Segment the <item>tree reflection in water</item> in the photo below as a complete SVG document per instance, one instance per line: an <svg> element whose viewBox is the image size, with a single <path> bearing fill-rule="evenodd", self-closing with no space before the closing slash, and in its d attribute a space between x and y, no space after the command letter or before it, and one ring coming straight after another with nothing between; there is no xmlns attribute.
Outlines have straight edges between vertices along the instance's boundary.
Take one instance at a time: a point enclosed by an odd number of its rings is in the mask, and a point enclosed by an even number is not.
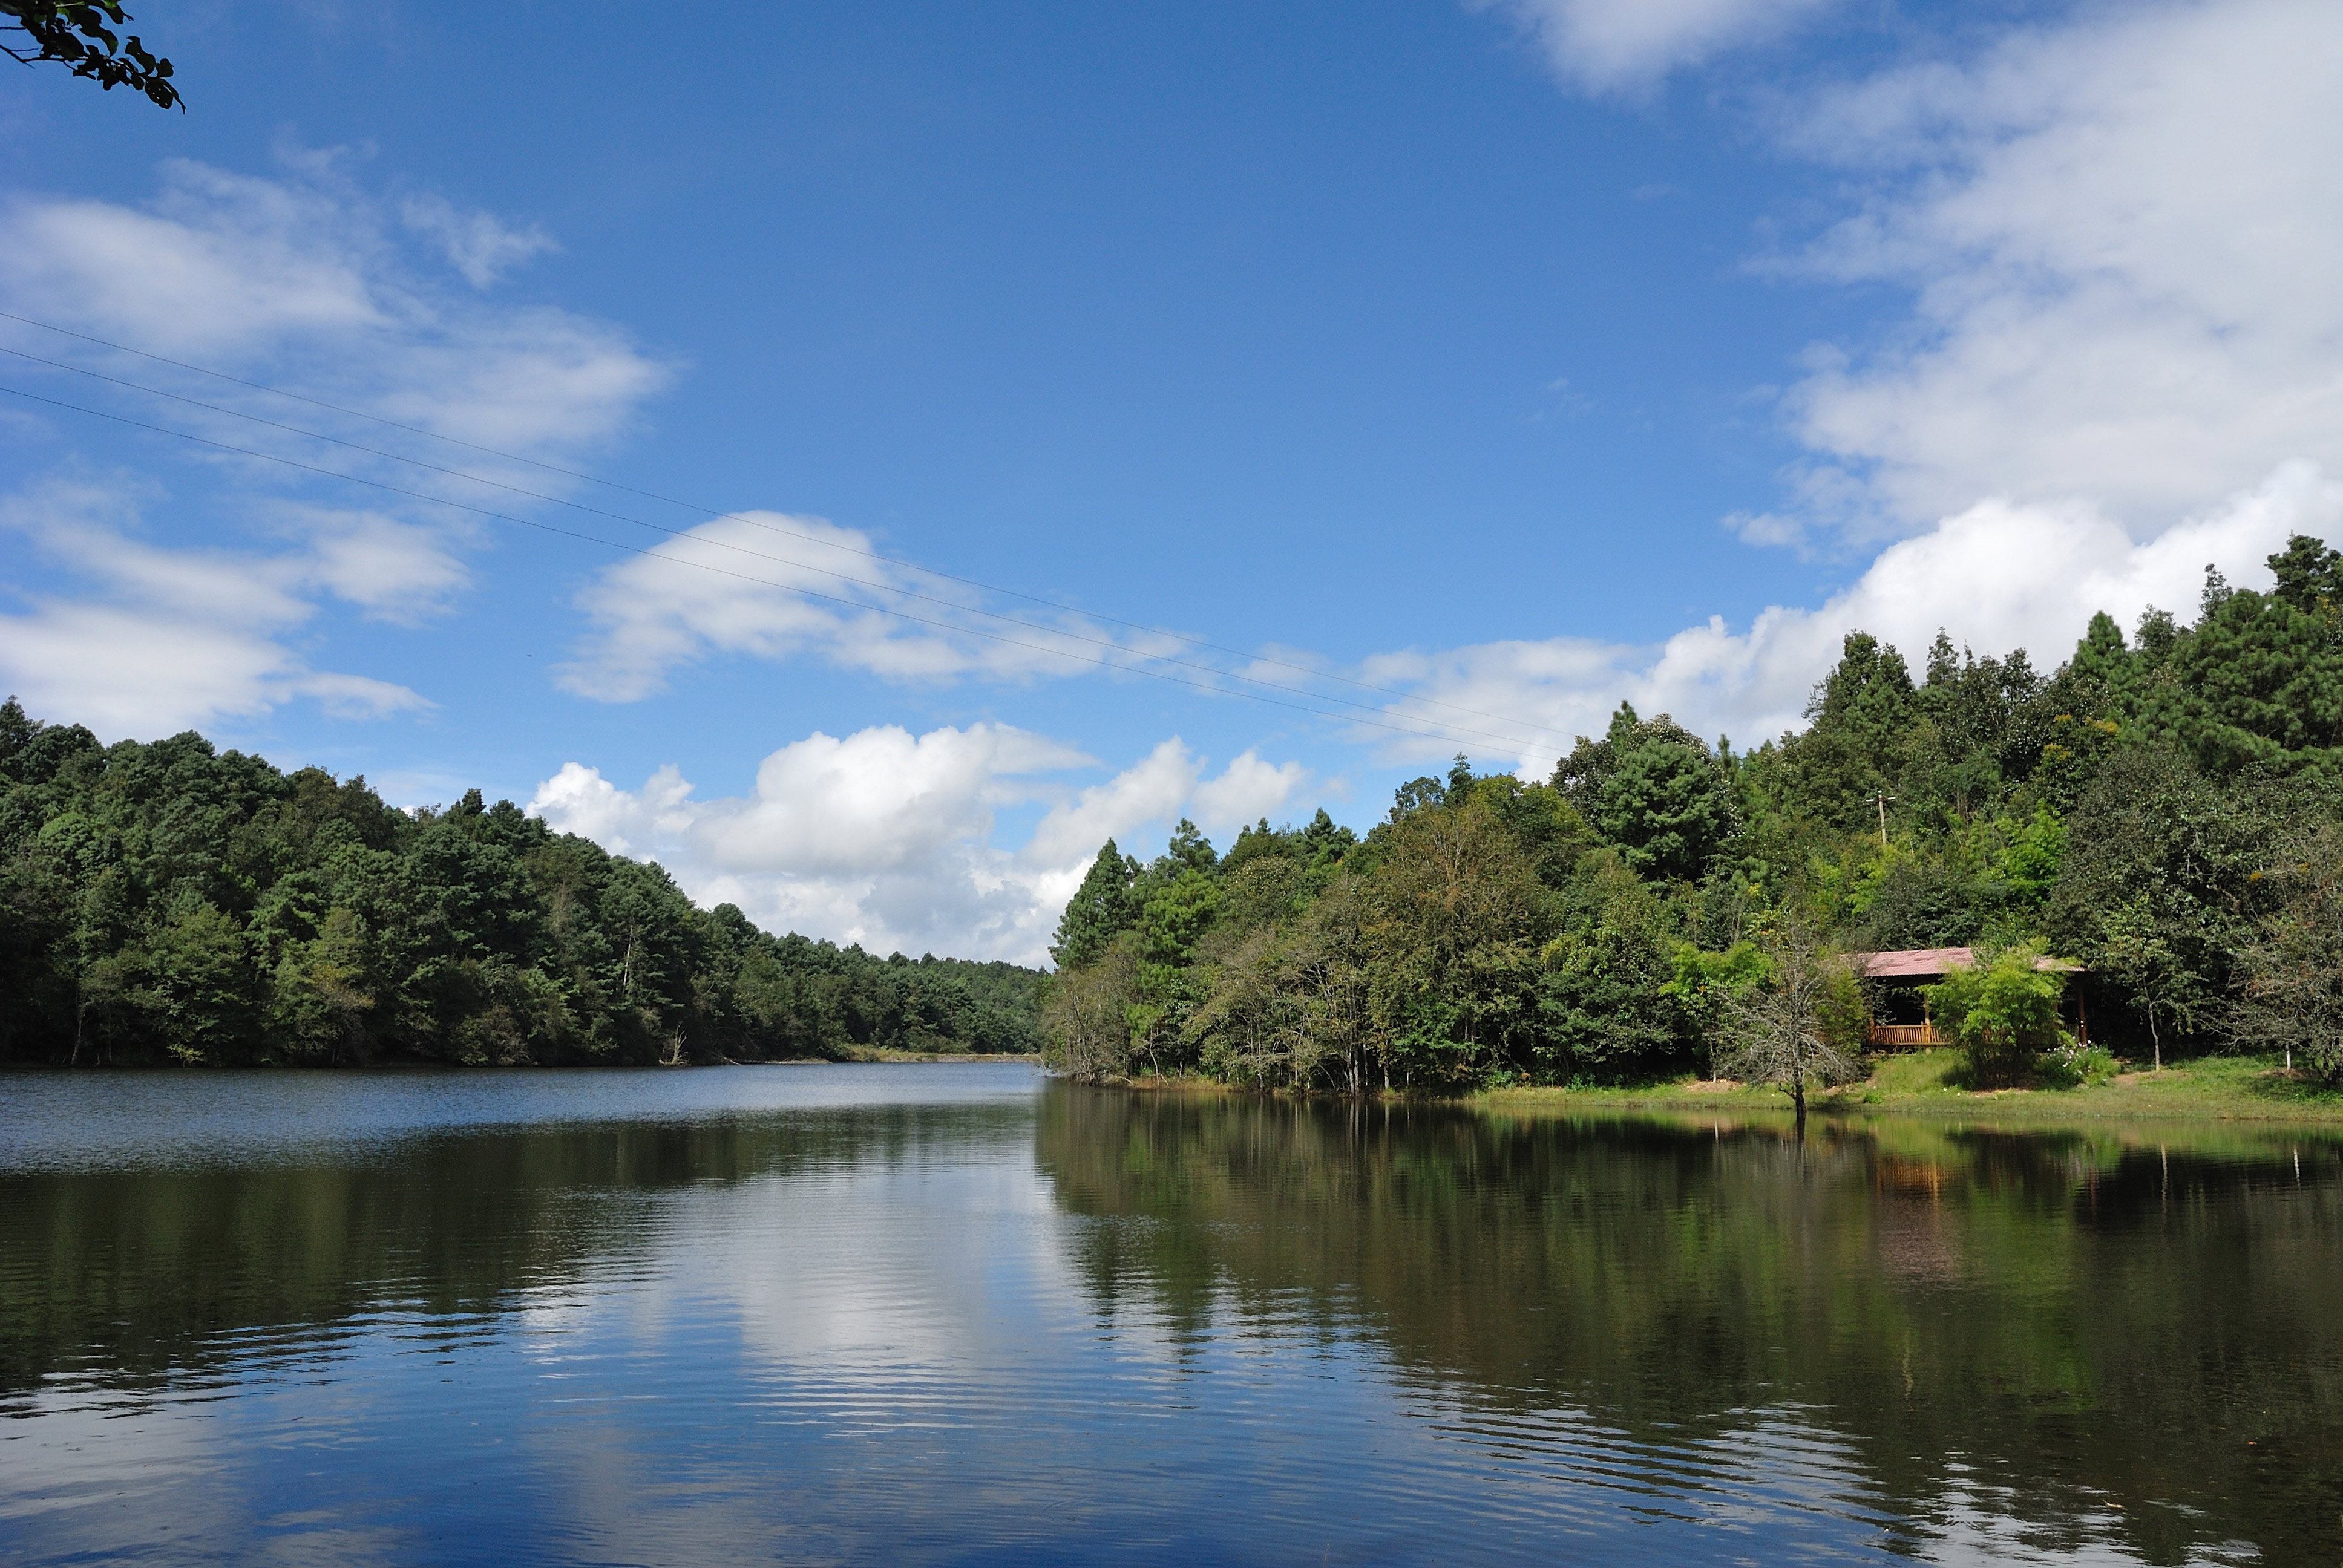
<svg viewBox="0 0 2343 1568"><path fill-rule="evenodd" d="M63 1110L31 1136L26 1079L0 1120L0 1558L87 1561L169 1528L180 1560L246 1561L271 1543L342 1561L349 1532L407 1542L406 1560L769 1561L774 1554L939 1562L1311 1560L1734 1561L1795 1556L2335 1562L2343 1492L2343 1251L2338 1147L2297 1130L1996 1131L1926 1121L1772 1123L1509 1118L1466 1109L1100 1091L976 1068L594 1078L251 1080L226 1087L211 1153L191 1152L186 1079L42 1081ZM409 1103L491 1095L536 1095L511 1120L449 1125ZM332 1139L279 1137L309 1100Z"/></svg>
<svg viewBox="0 0 2343 1568"><path fill-rule="evenodd" d="M890 1165L944 1149L1019 1151L1031 1122L1025 1103L861 1107L785 1116L740 1116L432 1133L355 1157L324 1152L249 1164L0 1175L0 1207L9 1244L0 1275L0 1398L39 1386L160 1387L219 1360L246 1361L268 1333L391 1311L454 1320L496 1314L650 1244L662 1198L692 1186L796 1178L864 1164ZM287 1332L288 1349L307 1355L315 1343Z"/></svg>
<svg viewBox="0 0 2343 1568"><path fill-rule="evenodd" d="M2343 1214L2338 1146L2301 1131L2198 1129L2001 1131L1913 1120L1811 1124L1803 1146L1783 1124L1628 1119L1524 1120L1461 1109L1131 1093L1053 1086L1040 1112L1039 1158L1070 1209L1112 1221L1080 1232L1079 1269L1101 1313L1140 1302L1198 1336L1219 1316L1312 1312L1327 1333L1365 1332L1403 1368L1473 1412L1462 1429L1512 1442L1540 1412L1576 1412L1654 1451L1744 1449L1760 1467L1784 1414L1843 1439L1886 1514L1953 1533L1979 1499L2051 1552L2109 1530L2150 1563L2252 1542L2266 1562L2333 1561L2343 1497Z"/></svg>

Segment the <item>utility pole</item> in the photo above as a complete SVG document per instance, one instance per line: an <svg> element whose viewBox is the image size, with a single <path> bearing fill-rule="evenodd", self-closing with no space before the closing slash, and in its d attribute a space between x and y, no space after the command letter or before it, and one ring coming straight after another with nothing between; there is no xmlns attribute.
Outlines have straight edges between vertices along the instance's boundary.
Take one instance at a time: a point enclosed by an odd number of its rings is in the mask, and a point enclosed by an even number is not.
<svg viewBox="0 0 2343 1568"><path fill-rule="evenodd" d="M1886 794L1884 789L1875 793L1873 799L1878 809L1880 838L1884 858L1888 853L1889 848L1888 833L1885 809L1886 804L1897 798Z"/></svg>

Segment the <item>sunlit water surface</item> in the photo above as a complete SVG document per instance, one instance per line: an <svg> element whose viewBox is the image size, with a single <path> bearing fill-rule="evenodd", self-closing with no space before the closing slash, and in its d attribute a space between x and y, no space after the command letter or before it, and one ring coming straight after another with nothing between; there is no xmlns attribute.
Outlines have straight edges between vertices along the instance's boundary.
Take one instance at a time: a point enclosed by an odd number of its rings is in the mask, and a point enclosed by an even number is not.
<svg viewBox="0 0 2343 1568"><path fill-rule="evenodd" d="M636 1071L0 1076L0 1558L9 1562L1728 1563L1866 1561L2335 1563L2343 1554L2343 1171L2336 1143L2306 1130L2135 1129L2022 1135L1909 1121L1813 1132L1696 1121L1516 1121L1466 1111L1299 1104L1077 1090L1010 1064Z"/></svg>

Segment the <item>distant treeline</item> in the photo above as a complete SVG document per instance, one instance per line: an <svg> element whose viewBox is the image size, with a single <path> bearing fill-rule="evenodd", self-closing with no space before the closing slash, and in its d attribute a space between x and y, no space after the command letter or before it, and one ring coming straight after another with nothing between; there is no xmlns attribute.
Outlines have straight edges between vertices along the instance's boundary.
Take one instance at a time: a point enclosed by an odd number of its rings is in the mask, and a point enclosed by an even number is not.
<svg viewBox="0 0 2343 1568"><path fill-rule="evenodd" d="M2091 1031L2129 1050L2258 1046L2333 1076L2343 1060L2343 555L2300 536L2272 558L2274 592L2237 591L2210 571L2194 626L2150 610L2130 638L2104 613L2055 674L2038 674L2024 651L1977 658L1939 632L1917 684L1899 652L1858 631L1811 699L1808 728L1741 753L1623 705L1603 738L1582 738L1545 782L1475 776L1463 758L1445 779L1416 779L1363 840L1319 814L1308 828L1248 829L1222 856L1187 825L1150 865L1105 845L1059 926L1046 1030L1054 1063L1086 1079L1193 1070L1235 1081L1339 1089L1634 1080L1707 1065L1724 1020L1776 981L1784 954L1961 946L2048 952L2082 960L2102 1001ZM1994 972L2035 973L2022 950Z"/></svg>
<svg viewBox="0 0 2343 1568"><path fill-rule="evenodd" d="M85 728L34 722L14 699L0 706L0 1059L38 1062L350 1063L398 1060L477 1064L635 1063L853 1055L860 1048L1017 1052L1037 1050L1040 971L1008 964L891 956L758 930L734 905L699 910L660 867L616 857L474 789L449 809L394 809L366 784L311 768L287 773L190 732L163 741L101 746Z"/></svg>

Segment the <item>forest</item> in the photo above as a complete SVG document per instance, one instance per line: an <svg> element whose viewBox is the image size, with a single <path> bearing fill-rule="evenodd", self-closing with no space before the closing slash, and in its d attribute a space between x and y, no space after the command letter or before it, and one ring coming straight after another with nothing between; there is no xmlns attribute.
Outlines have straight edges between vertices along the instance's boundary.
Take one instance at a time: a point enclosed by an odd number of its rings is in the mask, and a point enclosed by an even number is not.
<svg viewBox="0 0 2343 1568"><path fill-rule="evenodd" d="M1037 1050L1040 971L1008 964L873 954L758 929L734 905L699 910L660 867L621 858L472 789L453 808L398 810L365 783L307 767L290 773L194 734L102 747L86 728L34 721L13 698L0 707L0 1060L42 1063L345 1064L405 1060L475 1065L630 1064L851 1057L874 1049L1023 1053Z"/></svg>
<svg viewBox="0 0 2343 1568"><path fill-rule="evenodd" d="M1452 1091L1506 1083L1628 1083L1746 1061L1770 1030L1823 1078L1851 1070L1864 1045L1868 953L1961 945L1977 950L1976 970L1938 986L1938 1017L2005 1074L2114 1069L2106 1045L2143 1057L2237 1049L2290 1052L2295 1066L2333 1081L2343 1066L2343 554L2303 535L2270 558L2272 590L2237 589L2209 568L2194 624L2151 608L2129 635L2103 612L2056 671L2040 673L2024 650L1979 658L1939 631L1917 680L1899 650L1857 631L1811 697L1806 727L1742 752L1623 705L1601 738L1582 738L1544 782L1455 768L1401 787L1386 818L1361 839L1321 812L1305 827L1245 829L1223 854L1185 823L1150 864L1104 845L1059 924L1044 1021L1046 1060L1086 1081L1190 1073L1265 1088ZM2100 1000L2081 1055L2055 1011L2066 965L2081 965Z"/></svg>

